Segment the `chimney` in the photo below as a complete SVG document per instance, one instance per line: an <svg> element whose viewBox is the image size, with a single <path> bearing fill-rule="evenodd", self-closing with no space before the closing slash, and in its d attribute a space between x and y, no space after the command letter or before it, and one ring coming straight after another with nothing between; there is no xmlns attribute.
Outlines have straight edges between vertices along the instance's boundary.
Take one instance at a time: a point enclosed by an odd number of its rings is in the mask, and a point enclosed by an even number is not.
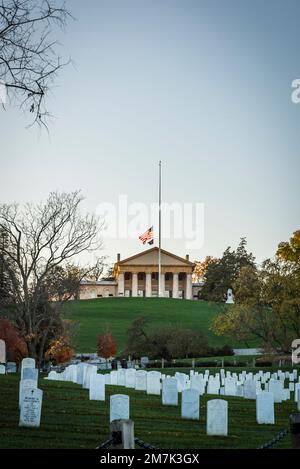
<svg viewBox="0 0 300 469"><path fill-rule="evenodd" d="M121 258L121 256L119 252L117 255L117 262L120 262Z"/></svg>
<svg viewBox="0 0 300 469"><path fill-rule="evenodd" d="M189 261L189 254L186 254L186 260Z"/></svg>

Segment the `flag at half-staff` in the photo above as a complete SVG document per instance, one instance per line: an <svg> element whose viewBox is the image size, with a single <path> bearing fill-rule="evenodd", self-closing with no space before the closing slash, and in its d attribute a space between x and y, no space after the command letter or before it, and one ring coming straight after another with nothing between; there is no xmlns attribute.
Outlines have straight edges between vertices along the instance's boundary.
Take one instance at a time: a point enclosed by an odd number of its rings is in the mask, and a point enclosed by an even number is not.
<svg viewBox="0 0 300 469"><path fill-rule="evenodd" d="M147 244L152 245L154 241L154 237L153 226L152 226L144 233L140 236L139 235L139 240L141 240L143 244Z"/></svg>

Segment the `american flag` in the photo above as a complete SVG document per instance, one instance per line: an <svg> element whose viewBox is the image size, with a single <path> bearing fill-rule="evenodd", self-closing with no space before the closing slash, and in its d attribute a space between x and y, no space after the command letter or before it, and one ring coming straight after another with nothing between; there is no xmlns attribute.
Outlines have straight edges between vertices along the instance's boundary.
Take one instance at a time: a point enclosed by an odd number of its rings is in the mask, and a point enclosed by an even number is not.
<svg viewBox="0 0 300 469"><path fill-rule="evenodd" d="M146 232L140 236L139 235L139 240L141 240L143 244L145 244L147 243L151 245L155 241L153 240L154 236L153 227L152 225Z"/></svg>

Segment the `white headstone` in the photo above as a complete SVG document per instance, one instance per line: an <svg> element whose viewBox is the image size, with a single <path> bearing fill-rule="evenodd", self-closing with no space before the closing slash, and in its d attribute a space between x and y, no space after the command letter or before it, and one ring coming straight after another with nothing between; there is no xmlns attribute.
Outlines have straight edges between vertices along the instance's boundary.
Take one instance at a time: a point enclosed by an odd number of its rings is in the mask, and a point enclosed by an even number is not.
<svg viewBox="0 0 300 469"><path fill-rule="evenodd" d="M112 385L116 385L118 384L117 371L118 370L112 370L110 373L110 384Z"/></svg>
<svg viewBox="0 0 300 469"><path fill-rule="evenodd" d="M20 380L19 385L19 408L21 405L21 403L24 395L28 389L36 389L37 387L37 381L35 380L28 379L24 380Z"/></svg>
<svg viewBox="0 0 300 469"><path fill-rule="evenodd" d="M4 364L0 364L0 375L5 375L6 373L6 368Z"/></svg>
<svg viewBox="0 0 300 469"><path fill-rule="evenodd" d="M207 434L217 436L228 436L228 405L227 401L220 399L215 399L207 402Z"/></svg>
<svg viewBox="0 0 300 469"><path fill-rule="evenodd" d="M90 385L90 380L91 376L97 374L97 366L88 364L90 365L87 365L84 376L83 387L85 389L89 389Z"/></svg>
<svg viewBox="0 0 300 469"><path fill-rule="evenodd" d="M191 389L194 389L199 391L200 395L202 395L206 392L205 391L206 384L203 378L203 376L195 374L191 376Z"/></svg>
<svg viewBox="0 0 300 469"><path fill-rule="evenodd" d="M165 405L172 405L177 406L178 404L178 385L177 380L178 379L174 378L163 379L162 390L162 404Z"/></svg>
<svg viewBox="0 0 300 469"><path fill-rule="evenodd" d="M147 372L143 370L139 370L136 372L135 381L135 389L141 391L146 391L147 389Z"/></svg>
<svg viewBox="0 0 300 469"><path fill-rule="evenodd" d="M253 379L249 379L244 382L244 398L248 399L252 399L255 400L256 398L256 381L252 380Z"/></svg>
<svg viewBox="0 0 300 469"><path fill-rule="evenodd" d="M120 394L115 394L117 395L111 395L110 398L110 423L114 420L123 419L129 419L129 396Z"/></svg>
<svg viewBox="0 0 300 469"><path fill-rule="evenodd" d="M4 340L2 339L0 339L0 364L2 364L6 363L6 344Z"/></svg>
<svg viewBox="0 0 300 469"><path fill-rule="evenodd" d="M125 369L122 368L117 370L117 382L118 386L125 386Z"/></svg>
<svg viewBox="0 0 300 469"><path fill-rule="evenodd" d="M105 401L105 375L97 374L92 374L90 377L89 398L90 400L94 400Z"/></svg>
<svg viewBox="0 0 300 469"><path fill-rule="evenodd" d="M127 388L131 388L133 389L135 388L136 370L132 368L125 370L125 385Z"/></svg>
<svg viewBox="0 0 300 469"><path fill-rule="evenodd" d="M274 396L274 402L277 403L281 403L283 398L283 386L281 381L279 381L271 379L269 383L269 392L272 392Z"/></svg>
<svg viewBox="0 0 300 469"><path fill-rule="evenodd" d="M274 397L272 393L267 391L263 391L257 395L256 402L256 419L258 424L275 424L274 405Z"/></svg>
<svg viewBox="0 0 300 469"><path fill-rule="evenodd" d="M235 379L228 377L225 380L225 395L230 396L236 396L237 390L236 383Z"/></svg>
<svg viewBox="0 0 300 469"><path fill-rule="evenodd" d="M21 363L21 375L24 368L35 368L35 360L32 358L24 358Z"/></svg>
<svg viewBox="0 0 300 469"><path fill-rule="evenodd" d="M27 389L24 393L21 402L21 408L20 415L19 426L24 427L40 427L41 414L42 402L43 391L37 388Z"/></svg>
<svg viewBox="0 0 300 469"><path fill-rule="evenodd" d="M29 367L26 367L22 369L21 374L21 380L33 380L37 381L38 379L38 369Z"/></svg>
<svg viewBox="0 0 300 469"><path fill-rule="evenodd" d="M151 371L147 373L147 394L158 395L160 395L161 386L160 383L161 373L156 371Z"/></svg>
<svg viewBox="0 0 300 469"><path fill-rule="evenodd" d="M199 391L195 389L187 389L182 392L182 396L181 415L182 418L197 420L199 420L200 397Z"/></svg>

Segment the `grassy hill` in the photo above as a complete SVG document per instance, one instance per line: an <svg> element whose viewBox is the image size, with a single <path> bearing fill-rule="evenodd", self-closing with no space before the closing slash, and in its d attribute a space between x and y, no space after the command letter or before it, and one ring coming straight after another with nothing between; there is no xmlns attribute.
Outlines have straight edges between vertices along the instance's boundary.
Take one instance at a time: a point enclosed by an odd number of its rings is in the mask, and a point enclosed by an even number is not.
<svg viewBox="0 0 300 469"><path fill-rule="evenodd" d="M117 340L119 353L124 350L126 341L126 333L133 320L140 317L145 317L149 318L149 323L151 327L156 328L165 325L172 324L201 331L207 335L210 345L216 347L221 347L230 341L215 335L209 330L212 319L218 314L220 309L219 305L203 301L196 301L156 298L102 298L100 299L75 301L71 302L66 305L66 317L76 322L77 326L76 331L75 343L77 352L94 352L96 348L97 336L109 329ZM242 347L246 345L236 342L229 344L236 347L240 346Z"/></svg>

